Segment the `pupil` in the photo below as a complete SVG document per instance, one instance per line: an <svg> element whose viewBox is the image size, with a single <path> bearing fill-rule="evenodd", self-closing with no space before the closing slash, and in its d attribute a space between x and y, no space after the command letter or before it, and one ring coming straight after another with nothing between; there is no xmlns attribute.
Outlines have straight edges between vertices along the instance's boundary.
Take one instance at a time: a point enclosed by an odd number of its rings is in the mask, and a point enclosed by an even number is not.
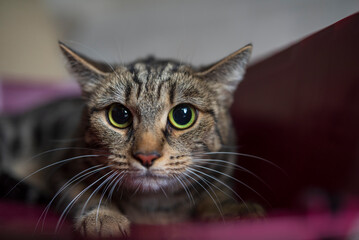
<svg viewBox="0 0 359 240"><path fill-rule="evenodd" d="M114 107L112 111L112 117L116 123L121 124L123 124L127 123L130 117L130 113L129 112L126 108L119 106L115 107Z"/></svg>
<svg viewBox="0 0 359 240"><path fill-rule="evenodd" d="M177 124L181 125L185 125L185 124L189 123L192 117L192 112L190 108L186 106L179 106L175 108L173 112L173 118Z"/></svg>

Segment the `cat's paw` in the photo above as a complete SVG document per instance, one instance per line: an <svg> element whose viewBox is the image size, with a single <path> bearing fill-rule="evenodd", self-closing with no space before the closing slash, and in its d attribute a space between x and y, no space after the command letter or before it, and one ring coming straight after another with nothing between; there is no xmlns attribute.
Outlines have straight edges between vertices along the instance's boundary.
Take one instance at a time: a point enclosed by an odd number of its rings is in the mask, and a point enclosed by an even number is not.
<svg viewBox="0 0 359 240"><path fill-rule="evenodd" d="M249 202L244 203L230 202L220 206L220 210L217 208L209 208L205 209L201 208L199 209L200 211L198 215L200 219L206 221L210 221L222 219L254 219L263 218L265 215L265 210L259 204L253 203L247 203Z"/></svg>
<svg viewBox="0 0 359 240"><path fill-rule="evenodd" d="M233 206L228 206L226 210L228 213L228 215L232 215L229 213L236 213L237 216L234 217L241 219L246 219L251 218L249 219L263 218L265 215L266 214L264 208L260 205L256 203L248 202L244 203L243 203L232 205Z"/></svg>
<svg viewBox="0 0 359 240"><path fill-rule="evenodd" d="M130 221L123 215L116 210L112 210L104 208L100 208L97 216L97 209L94 209L78 219L75 226L78 231L84 236L97 237L125 237L129 236L130 230Z"/></svg>

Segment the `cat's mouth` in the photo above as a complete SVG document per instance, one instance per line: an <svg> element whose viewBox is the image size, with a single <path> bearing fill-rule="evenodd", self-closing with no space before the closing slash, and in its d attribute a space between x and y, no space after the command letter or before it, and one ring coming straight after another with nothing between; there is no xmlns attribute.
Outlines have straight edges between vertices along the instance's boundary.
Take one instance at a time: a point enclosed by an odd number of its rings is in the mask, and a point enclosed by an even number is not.
<svg viewBox="0 0 359 240"><path fill-rule="evenodd" d="M162 174L147 170L148 171L142 172L143 171L134 173L132 177L138 180L144 181L148 180L152 180L156 181L161 180L168 180L170 176Z"/></svg>
<svg viewBox="0 0 359 240"><path fill-rule="evenodd" d="M131 188L136 189L140 189L143 191L157 191L162 189L160 188L166 188L173 183L173 177L172 179L169 175L165 175L162 173L158 173L155 171L145 170L147 171L134 171L128 174L126 178L126 185Z"/></svg>

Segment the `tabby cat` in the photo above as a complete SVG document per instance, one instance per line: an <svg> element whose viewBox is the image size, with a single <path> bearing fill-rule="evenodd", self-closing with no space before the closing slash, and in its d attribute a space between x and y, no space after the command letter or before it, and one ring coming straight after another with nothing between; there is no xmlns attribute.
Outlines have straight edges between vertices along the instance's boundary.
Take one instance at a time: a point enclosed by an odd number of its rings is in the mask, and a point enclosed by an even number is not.
<svg viewBox="0 0 359 240"><path fill-rule="evenodd" d="M178 222L194 218L201 219L221 219L225 217L240 217L246 215L261 215L261 207L247 204L231 189L235 180L232 175L236 157L225 148L236 144L229 111L237 85L242 80L252 47L248 45L211 66L199 68L175 61L149 58L124 65L112 65L91 60L60 42L60 48L68 60L71 71L77 79L82 89L82 99L66 99L58 101L21 115L1 118L1 143L2 171L34 186L41 192L47 193L51 200L48 206L57 206L62 214L57 227L61 227L62 220L68 215L73 216L75 229L88 236L128 236L130 223L159 224ZM71 139L67 141L52 141L56 139ZM47 208L41 218L46 218Z"/></svg>

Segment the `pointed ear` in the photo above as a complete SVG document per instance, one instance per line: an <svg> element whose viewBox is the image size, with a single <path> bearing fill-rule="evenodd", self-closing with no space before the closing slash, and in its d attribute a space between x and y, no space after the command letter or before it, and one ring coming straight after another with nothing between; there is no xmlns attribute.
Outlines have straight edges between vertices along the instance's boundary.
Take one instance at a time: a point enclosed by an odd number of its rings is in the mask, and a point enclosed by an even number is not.
<svg viewBox="0 0 359 240"><path fill-rule="evenodd" d="M59 46L64 55L68 61L70 70L74 75L79 83L82 89L83 94L86 95L90 94L102 80L106 78L113 71L111 67L107 64L99 62L94 61L83 55L73 50L60 41Z"/></svg>
<svg viewBox="0 0 359 240"><path fill-rule="evenodd" d="M250 44L224 58L218 62L206 68L202 71L196 74L196 75L201 77L209 81L213 82L213 85L218 92L218 96L224 100L228 100L228 95L232 100L232 94L236 89L239 83L243 78L247 64L249 61L252 49L252 45Z"/></svg>

